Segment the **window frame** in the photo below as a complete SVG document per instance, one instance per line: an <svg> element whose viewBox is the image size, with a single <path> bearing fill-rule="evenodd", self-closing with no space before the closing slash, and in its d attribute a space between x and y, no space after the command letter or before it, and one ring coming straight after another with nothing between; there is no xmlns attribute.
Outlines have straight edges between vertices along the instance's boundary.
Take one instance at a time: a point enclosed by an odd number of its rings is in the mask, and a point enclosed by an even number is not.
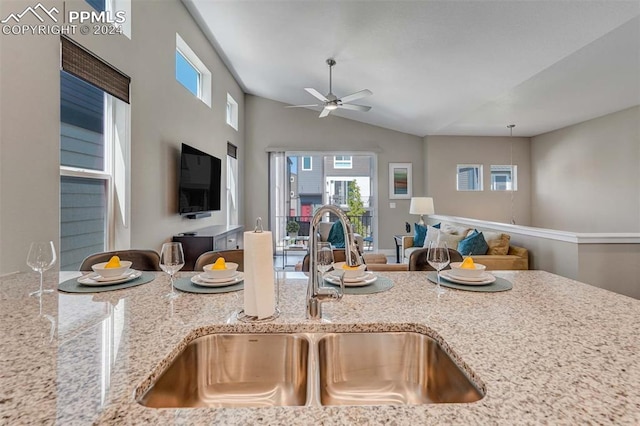
<svg viewBox="0 0 640 426"><path fill-rule="evenodd" d="M232 96L227 92L226 111L226 123L234 129L234 130L238 131L238 104Z"/></svg>
<svg viewBox="0 0 640 426"><path fill-rule="evenodd" d="M312 171L313 169L313 157L311 156L302 156L301 159L301 171ZM309 166L307 169L305 166L305 159L309 159Z"/></svg>
<svg viewBox="0 0 640 426"><path fill-rule="evenodd" d="M212 76L209 70L179 34L176 32L176 42L175 51L181 55L198 72L200 76L198 84L198 95L195 96L209 107L212 107L211 93L212 83ZM176 74L175 79L181 86L185 87L189 93L193 95L193 93L182 84Z"/></svg>
<svg viewBox="0 0 640 426"><path fill-rule="evenodd" d="M490 190L498 192L511 191L517 191L518 189L517 169L517 165L490 165ZM502 174L510 176L510 182L506 182L507 188L503 189L497 189L495 186L494 176L504 175ZM497 170L494 172L493 167L510 168L506 171ZM507 187L511 185L511 188Z"/></svg>
<svg viewBox="0 0 640 426"><path fill-rule="evenodd" d="M456 164L456 191L463 192L480 192L484 190L483 183L483 164ZM461 169L465 168L473 168L477 170L478 185L477 188L467 189L460 189L460 181Z"/></svg>
<svg viewBox="0 0 640 426"><path fill-rule="evenodd" d="M353 167L353 156L349 155L334 155L333 160L333 165L334 169L352 169ZM340 159L337 158L340 157ZM348 156L348 161L347 159Z"/></svg>

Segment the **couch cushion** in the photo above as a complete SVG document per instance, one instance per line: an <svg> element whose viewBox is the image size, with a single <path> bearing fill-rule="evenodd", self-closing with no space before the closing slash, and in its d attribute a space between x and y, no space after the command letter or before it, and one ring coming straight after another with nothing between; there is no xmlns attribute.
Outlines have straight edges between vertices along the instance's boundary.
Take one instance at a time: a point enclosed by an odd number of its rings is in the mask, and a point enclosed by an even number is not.
<svg viewBox="0 0 640 426"><path fill-rule="evenodd" d="M472 255L483 255L487 253L489 247L487 243L484 238L483 233L476 230L458 243L457 249L463 256Z"/></svg>
<svg viewBox="0 0 640 426"><path fill-rule="evenodd" d="M471 229L465 226L459 226L453 225L446 223L442 223L440 229L444 232L448 234L467 236L467 235L470 230Z"/></svg>
<svg viewBox="0 0 640 426"><path fill-rule="evenodd" d="M497 239L488 240L487 243L489 248L486 254L489 255L507 255L509 251L509 246L510 236L507 234L501 234L501 238Z"/></svg>

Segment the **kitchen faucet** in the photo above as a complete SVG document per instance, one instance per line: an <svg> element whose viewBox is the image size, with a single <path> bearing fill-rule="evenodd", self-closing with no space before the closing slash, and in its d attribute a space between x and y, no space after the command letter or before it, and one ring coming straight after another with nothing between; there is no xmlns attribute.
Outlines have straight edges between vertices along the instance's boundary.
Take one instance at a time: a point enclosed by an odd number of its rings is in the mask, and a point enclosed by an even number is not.
<svg viewBox="0 0 640 426"><path fill-rule="evenodd" d="M334 288L323 287L320 281L321 277L318 275L316 246L318 241L316 229L324 214L328 212L334 214L342 225L345 238L345 250L346 264L350 266L357 266L362 264L362 260L352 231L350 222L345 213L339 208L332 205L324 205L316 211L310 224L309 257L309 277L307 297L307 318L312 319L322 319L321 303L328 301L340 301L344 292L344 285L343 276L340 277L341 287L339 291Z"/></svg>

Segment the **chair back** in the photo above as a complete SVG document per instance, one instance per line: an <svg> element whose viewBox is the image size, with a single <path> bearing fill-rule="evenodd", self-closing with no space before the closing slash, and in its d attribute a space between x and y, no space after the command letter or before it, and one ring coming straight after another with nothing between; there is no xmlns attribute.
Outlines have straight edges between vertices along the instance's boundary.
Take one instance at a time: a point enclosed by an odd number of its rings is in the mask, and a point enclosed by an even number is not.
<svg viewBox="0 0 640 426"><path fill-rule="evenodd" d="M333 249L334 263L340 262L345 262L346 260L345 249L340 248L338 249ZM302 265L302 272L309 272L310 255L306 254L303 260ZM364 262L364 257L363 260Z"/></svg>
<svg viewBox="0 0 640 426"><path fill-rule="evenodd" d="M409 259L409 264L408 271L436 271L427 261L428 248L422 248L412 252ZM448 250L449 252L450 262L462 262L463 258L461 254L457 251L453 249L449 248ZM448 264L444 269L451 269Z"/></svg>
<svg viewBox="0 0 640 426"><path fill-rule="evenodd" d="M237 270L243 272L244 270L244 249L233 249L231 250L211 251L201 254L197 259L194 267L194 271L203 271L204 266L208 264L214 263L218 258L223 257L227 262L231 262L239 264Z"/></svg>
<svg viewBox="0 0 640 426"><path fill-rule="evenodd" d="M133 249L128 250L122 250L97 253L87 256L83 261L79 269L81 271L92 271L91 266L97 263L106 262L113 256L117 256L122 260L132 261L132 269L144 271L161 271L159 266L160 258L159 254L155 250Z"/></svg>

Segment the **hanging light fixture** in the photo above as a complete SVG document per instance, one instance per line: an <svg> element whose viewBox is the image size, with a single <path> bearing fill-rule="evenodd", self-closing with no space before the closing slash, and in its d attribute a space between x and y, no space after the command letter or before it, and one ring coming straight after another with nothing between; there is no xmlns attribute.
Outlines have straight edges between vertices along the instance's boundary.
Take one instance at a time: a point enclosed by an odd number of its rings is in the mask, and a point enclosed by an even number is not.
<svg viewBox="0 0 640 426"><path fill-rule="evenodd" d="M511 194L510 198L511 216L511 224L516 225L515 219L514 206L514 176L513 153L513 129L515 126L515 124L510 124L506 126L510 131L510 181L511 179L510 186L510 190Z"/></svg>

